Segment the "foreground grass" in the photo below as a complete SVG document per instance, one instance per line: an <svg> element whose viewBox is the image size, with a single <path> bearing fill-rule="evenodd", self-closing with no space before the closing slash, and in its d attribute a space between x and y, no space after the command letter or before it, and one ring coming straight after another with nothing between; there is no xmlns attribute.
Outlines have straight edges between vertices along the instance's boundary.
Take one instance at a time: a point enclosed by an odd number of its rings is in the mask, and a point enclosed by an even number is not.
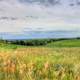
<svg viewBox="0 0 80 80"><path fill-rule="evenodd" d="M0 48L0 80L80 80L80 48L40 48L34 47L36 48L22 48L12 49L8 49Z"/></svg>

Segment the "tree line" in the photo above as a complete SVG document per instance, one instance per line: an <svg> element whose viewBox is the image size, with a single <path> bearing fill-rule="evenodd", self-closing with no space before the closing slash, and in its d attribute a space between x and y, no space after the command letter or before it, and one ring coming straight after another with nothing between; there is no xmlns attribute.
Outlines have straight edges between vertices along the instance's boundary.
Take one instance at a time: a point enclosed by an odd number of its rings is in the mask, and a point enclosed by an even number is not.
<svg viewBox="0 0 80 80"><path fill-rule="evenodd" d="M1 43L10 44L22 45L27 46L38 46L47 45L49 43L59 41L65 40L76 39L80 39L80 38L60 38L56 39L50 38L52 39L34 39L22 40L4 40L0 39L0 45Z"/></svg>

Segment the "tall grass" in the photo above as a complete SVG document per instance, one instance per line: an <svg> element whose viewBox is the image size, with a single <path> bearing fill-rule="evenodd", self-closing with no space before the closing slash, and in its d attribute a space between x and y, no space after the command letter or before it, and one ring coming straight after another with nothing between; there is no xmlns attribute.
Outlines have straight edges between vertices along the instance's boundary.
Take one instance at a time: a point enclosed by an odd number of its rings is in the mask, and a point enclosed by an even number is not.
<svg viewBox="0 0 80 80"><path fill-rule="evenodd" d="M1 49L0 52L0 80L80 80L80 49L78 48L59 48L61 49L56 48L52 49L54 48L21 48L17 49Z"/></svg>

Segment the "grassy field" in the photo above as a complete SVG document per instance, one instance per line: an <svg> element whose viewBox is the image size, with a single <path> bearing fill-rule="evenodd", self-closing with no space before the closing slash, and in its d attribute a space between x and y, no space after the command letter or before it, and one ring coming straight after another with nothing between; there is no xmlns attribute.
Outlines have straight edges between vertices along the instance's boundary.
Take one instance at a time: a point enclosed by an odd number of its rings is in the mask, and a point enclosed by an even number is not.
<svg viewBox="0 0 80 80"><path fill-rule="evenodd" d="M80 47L80 39L73 38L75 39L66 39L62 40L54 39L52 40L54 41L48 42L44 45L37 45L39 46L35 45L22 45L18 44L20 45L16 44L8 43L0 42L0 48L11 49L22 48L26 48L29 47L29 48L33 47L31 48L36 47L43 47L47 48L45 47L50 48L63 48L68 47L68 48L72 47L70 48L75 47ZM33 43L37 42L38 43L39 42L42 42L44 40L46 43L47 39L43 40L45 39L42 40L41 38L41 41L39 40L38 42L36 40L30 40L30 44L31 43L35 42ZM27 42L26 40L25 42ZM28 39L28 41L29 41L29 40Z"/></svg>
<svg viewBox="0 0 80 80"><path fill-rule="evenodd" d="M72 39L70 40L66 40L58 41L47 44L47 47L80 47L80 39Z"/></svg>
<svg viewBox="0 0 80 80"><path fill-rule="evenodd" d="M48 45L42 46L26 46L22 45L10 44L0 43L0 80L80 80L80 40L75 39L73 40L66 40L53 42L46 44Z"/></svg>
<svg viewBox="0 0 80 80"><path fill-rule="evenodd" d="M80 48L40 48L34 47L32 48L22 48L12 49L8 49L0 48L0 80L80 80Z"/></svg>

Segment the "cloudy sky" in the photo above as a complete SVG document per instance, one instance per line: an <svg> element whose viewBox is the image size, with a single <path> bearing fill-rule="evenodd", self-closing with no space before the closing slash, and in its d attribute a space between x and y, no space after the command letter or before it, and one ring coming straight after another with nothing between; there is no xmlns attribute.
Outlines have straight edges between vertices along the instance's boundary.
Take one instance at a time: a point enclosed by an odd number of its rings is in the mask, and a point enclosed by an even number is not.
<svg viewBox="0 0 80 80"><path fill-rule="evenodd" d="M4 33L19 34L19 35L27 31L61 31L59 30L64 31L79 31L80 29L80 0L0 0L0 33Z"/></svg>

